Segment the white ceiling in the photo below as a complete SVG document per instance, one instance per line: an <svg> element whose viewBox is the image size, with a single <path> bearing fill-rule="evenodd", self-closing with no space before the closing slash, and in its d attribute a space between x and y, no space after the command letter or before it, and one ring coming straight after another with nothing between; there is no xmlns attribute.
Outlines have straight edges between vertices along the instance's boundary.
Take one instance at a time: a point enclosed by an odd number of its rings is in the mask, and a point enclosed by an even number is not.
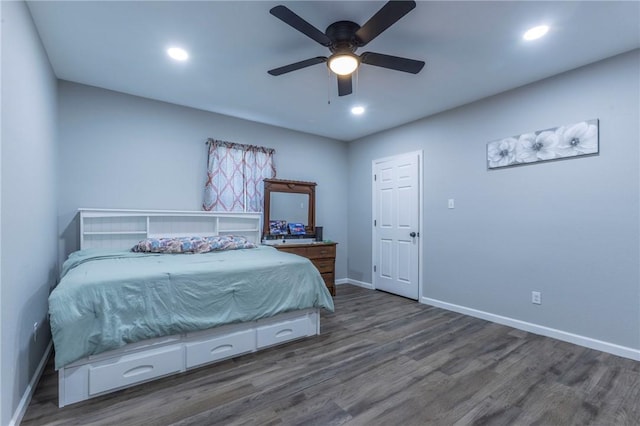
<svg viewBox="0 0 640 426"><path fill-rule="evenodd" d="M282 3L323 32L333 21L350 20L362 25L386 2L376 1L328 2L323 1L158 1L28 1L28 5L57 78L338 139L353 140L608 57L640 47L640 1L615 2L433 1L419 1L416 8L358 52L371 51L426 61L425 69L415 75L362 64L351 95L338 98L335 77L330 77L324 63L276 77L267 74L267 70L316 56L328 56L329 51L268 13L271 7ZM552 27L547 37L534 42L524 42L520 36L527 28L543 23ZM180 45L190 52L189 62L175 63L164 52L171 45ZM354 116L348 111L357 103L368 108L364 116Z"/></svg>

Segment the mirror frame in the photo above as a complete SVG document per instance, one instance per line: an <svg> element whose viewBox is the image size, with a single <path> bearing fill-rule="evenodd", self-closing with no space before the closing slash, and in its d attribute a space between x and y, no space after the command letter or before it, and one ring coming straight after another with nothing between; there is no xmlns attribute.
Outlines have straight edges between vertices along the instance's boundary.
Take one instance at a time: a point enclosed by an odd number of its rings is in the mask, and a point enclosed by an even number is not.
<svg viewBox="0 0 640 426"><path fill-rule="evenodd" d="M266 178L264 181L264 206L263 211L264 215L263 220L263 238L270 236L269 222L270 218L270 201L272 192L307 194L309 196L308 211L308 219L305 225L305 230L306 236L315 237L315 188L317 184L315 182L311 182Z"/></svg>

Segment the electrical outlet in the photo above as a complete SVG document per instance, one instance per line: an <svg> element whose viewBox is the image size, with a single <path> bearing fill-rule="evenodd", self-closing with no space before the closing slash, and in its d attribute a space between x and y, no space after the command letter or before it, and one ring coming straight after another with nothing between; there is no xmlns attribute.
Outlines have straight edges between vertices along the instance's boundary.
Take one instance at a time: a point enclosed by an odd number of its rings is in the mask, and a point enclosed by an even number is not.
<svg viewBox="0 0 640 426"><path fill-rule="evenodd" d="M37 323L36 321L33 326L33 336L34 342L37 342L37 333L39 325L38 321Z"/></svg>
<svg viewBox="0 0 640 426"><path fill-rule="evenodd" d="M448 199L448 208L450 209L454 209L455 207L455 200L453 199Z"/></svg>
<svg viewBox="0 0 640 426"><path fill-rule="evenodd" d="M531 301L533 304L537 304L540 305L541 303L541 292L536 291L532 291L531 296Z"/></svg>

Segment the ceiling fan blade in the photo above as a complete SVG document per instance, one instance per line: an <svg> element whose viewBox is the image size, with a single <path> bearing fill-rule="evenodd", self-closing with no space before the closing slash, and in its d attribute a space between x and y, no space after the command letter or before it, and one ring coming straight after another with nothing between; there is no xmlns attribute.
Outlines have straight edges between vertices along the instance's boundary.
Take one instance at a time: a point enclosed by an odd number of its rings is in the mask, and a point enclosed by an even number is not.
<svg viewBox="0 0 640 426"><path fill-rule="evenodd" d="M416 60L371 52L366 52L359 56L361 63L390 69L415 74L419 73L425 65L425 62Z"/></svg>
<svg viewBox="0 0 640 426"><path fill-rule="evenodd" d="M371 18L359 29L355 33L356 38L359 42L359 46L363 46L367 44L417 6L415 1L389 1Z"/></svg>
<svg viewBox="0 0 640 426"><path fill-rule="evenodd" d="M352 93L352 75L351 74L347 75L337 75L338 87L338 95L343 96L348 95Z"/></svg>
<svg viewBox="0 0 640 426"><path fill-rule="evenodd" d="M327 61L327 57L316 57L294 63L274 69L268 71L269 75L278 76L290 72L294 71L317 64L322 63Z"/></svg>
<svg viewBox="0 0 640 426"><path fill-rule="evenodd" d="M313 26L289 9L281 4L270 9L270 13L295 29L299 31L320 44L328 47L331 43L331 40L321 31Z"/></svg>

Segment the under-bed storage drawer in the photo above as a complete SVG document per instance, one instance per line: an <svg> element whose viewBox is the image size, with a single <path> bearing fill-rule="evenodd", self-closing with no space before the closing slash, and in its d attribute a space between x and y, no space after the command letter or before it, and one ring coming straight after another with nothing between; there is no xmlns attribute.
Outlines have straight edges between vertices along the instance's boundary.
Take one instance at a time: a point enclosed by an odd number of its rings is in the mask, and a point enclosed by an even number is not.
<svg viewBox="0 0 640 426"><path fill-rule="evenodd" d="M201 342L186 343L186 367L189 368L230 357L254 350L255 338L255 334L254 330L247 330L215 338Z"/></svg>
<svg viewBox="0 0 640 426"><path fill-rule="evenodd" d="M182 346L174 346L167 348L159 349L156 351L137 354L126 355L120 358L117 362L104 365L94 366L89 366L89 394L92 395L141 382L169 374L182 371Z"/></svg>
<svg viewBox="0 0 640 426"><path fill-rule="evenodd" d="M257 346L258 348L277 344L282 342L309 335L309 319L305 317L287 321L279 322L275 324L257 327Z"/></svg>

